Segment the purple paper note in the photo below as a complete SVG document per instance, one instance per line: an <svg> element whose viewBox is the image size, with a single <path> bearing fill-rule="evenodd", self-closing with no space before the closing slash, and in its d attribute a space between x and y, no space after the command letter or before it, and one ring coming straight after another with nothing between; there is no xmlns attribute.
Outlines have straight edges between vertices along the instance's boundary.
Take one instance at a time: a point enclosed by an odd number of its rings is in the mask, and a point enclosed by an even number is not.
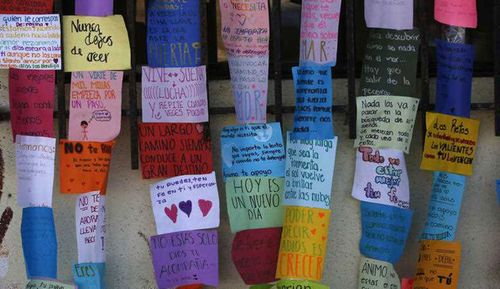
<svg viewBox="0 0 500 289"><path fill-rule="evenodd" d="M150 248L152 255L153 265L158 288L163 289L192 284L201 284L218 287L218 239L216 230L196 230L194 231L189 231L164 234L151 237Z"/></svg>
<svg viewBox="0 0 500 289"><path fill-rule="evenodd" d="M113 0L75 0L75 15L84 16L96 16L100 17L113 15Z"/></svg>

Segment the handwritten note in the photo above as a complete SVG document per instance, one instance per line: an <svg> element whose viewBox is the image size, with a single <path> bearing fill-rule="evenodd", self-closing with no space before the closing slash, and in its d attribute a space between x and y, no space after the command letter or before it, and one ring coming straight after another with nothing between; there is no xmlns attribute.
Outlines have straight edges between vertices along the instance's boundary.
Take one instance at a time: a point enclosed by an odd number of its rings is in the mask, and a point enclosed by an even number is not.
<svg viewBox="0 0 500 289"><path fill-rule="evenodd" d="M107 183L111 158L112 149L114 145L114 141L108 142L80 142L76 141L60 140L59 143L60 176L60 189L61 193L78 194L93 191L100 191L101 194L105 194Z"/></svg>
<svg viewBox="0 0 500 289"><path fill-rule="evenodd" d="M426 123L427 129L421 165L421 169L437 171L443 171L465 175L472 175L472 164L476 150L479 131L479 121L477 120L430 112L426 112Z"/></svg>
<svg viewBox="0 0 500 289"><path fill-rule="evenodd" d="M29 207L23 209L23 213L21 227L21 233L23 250L26 267L27 278L30 279L33 277L42 277L55 279L57 276L57 241L53 213L52 208L40 207Z"/></svg>
<svg viewBox="0 0 500 289"><path fill-rule="evenodd" d="M213 228L219 226L219 213L220 209L217 186L214 171L209 174L191 175L185 175L172 178L150 185L150 191L153 211L155 218L157 233L160 234L191 230Z"/></svg>
<svg viewBox="0 0 500 289"><path fill-rule="evenodd" d="M113 71L101 71L97 72L73 72L71 78L70 105L69 128L69 132L68 136L69 140L82 141L99 141L103 142L112 140L116 138L120 132L121 124L122 86L123 72Z"/></svg>
<svg viewBox="0 0 500 289"><path fill-rule="evenodd" d="M35 0L29 1L17 0L4 0L0 2L0 13L5 14L44 14L51 13L53 8L53 0Z"/></svg>
<svg viewBox="0 0 500 289"><path fill-rule="evenodd" d="M147 17L147 44L148 64L152 67L193 67L201 65L202 61L201 28L200 1L179 1L173 2L169 0L154 0L148 2Z"/></svg>
<svg viewBox="0 0 500 289"><path fill-rule="evenodd" d="M105 263L82 263L80 264L76 264L72 267L73 275L74 280L79 289L105 289L105 283L104 279L105 271Z"/></svg>
<svg viewBox="0 0 500 289"><path fill-rule="evenodd" d="M143 179L166 178L180 175L197 174L207 174L214 171L213 167L211 141L206 137L207 129L202 123L143 123L139 125L139 148L141 155L140 159Z"/></svg>
<svg viewBox="0 0 500 289"><path fill-rule="evenodd" d="M55 87L55 75L54 71L39 71L10 69L9 74L9 82L10 104L11 121L13 136L15 141L16 134L37 136L54 137L53 122L54 101Z"/></svg>
<svg viewBox="0 0 500 289"><path fill-rule="evenodd" d="M436 85L436 111L442 113L466 117L470 116L471 95L474 57L474 46L468 44L452 43L436 39L435 41L436 45L437 76Z"/></svg>
<svg viewBox="0 0 500 289"><path fill-rule="evenodd" d="M332 85L331 68L328 66L309 66L307 67L293 67L292 71L295 89L296 101L296 109L294 115L294 127L291 139L332 139L334 135L332 119L333 91Z"/></svg>
<svg viewBox="0 0 500 289"><path fill-rule="evenodd" d="M267 104L269 55L245 56L240 56L228 55L228 60L230 72L233 97L234 99L236 115L238 122L242 124L249 123L266 123L266 116Z"/></svg>
<svg viewBox="0 0 500 289"><path fill-rule="evenodd" d="M461 207L462 199L466 181L466 177L461 175L451 174L443 172L434 172L433 179L432 193L428 208L427 219L421 239L432 240L454 240Z"/></svg>
<svg viewBox="0 0 500 289"><path fill-rule="evenodd" d="M61 69L61 62L60 23L58 14L28 15L13 14L15 15L0 14L0 31L2 31L0 39L0 69L12 68L42 70L57 70ZM22 5L26 5L25 1Z"/></svg>
<svg viewBox="0 0 500 289"><path fill-rule="evenodd" d="M285 181L284 201L284 205L291 206L296 206L313 207L326 209L330 209L332 186L337 144L337 136L333 139L319 140L290 140L290 132L287 137Z"/></svg>
<svg viewBox="0 0 500 289"><path fill-rule="evenodd" d="M75 15L84 16L97 16L101 17L113 15L113 0L75 0Z"/></svg>
<svg viewBox="0 0 500 289"><path fill-rule="evenodd" d="M284 280L279 280L276 284L276 289L330 289L330 287L319 283L306 280L300 280L282 279Z"/></svg>
<svg viewBox="0 0 500 289"><path fill-rule="evenodd" d="M54 175L54 165L56 149L55 145L56 139L54 138L38 137L18 135L16 139L16 165L17 187L17 203L21 208L30 207L52 207L52 198Z"/></svg>
<svg viewBox="0 0 500 289"><path fill-rule="evenodd" d="M434 3L434 16L435 20L444 24L469 28L477 28L477 19L476 0L436 0Z"/></svg>
<svg viewBox="0 0 500 289"><path fill-rule="evenodd" d="M413 0L364 0L364 14L367 28L379 28L403 30L404 29L413 29Z"/></svg>
<svg viewBox="0 0 500 289"><path fill-rule="evenodd" d="M66 284L58 281L52 280L41 280L35 279L33 280L29 280L28 284L26 285L26 289L43 289L47 288L68 289L76 289L76 286L72 284ZM44 277L42 276L35 276L38 277Z"/></svg>
<svg viewBox="0 0 500 289"><path fill-rule="evenodd" d="M366 289L400 289L400 281L396 271L391 263L386 262L361 256L361 260L359 270L358 281L359 279L359 288Z"/></svg>
<svg viewBox="0 0 500 289"><path fill-rule="evenodd" d="M190 231L159 235L151 237L150 246L156 280L159 288L172 288L178 286L191 284L195 283L218 287L218 242L216 230L198 230L196 231Z"/></svg>
<svg viewBox="0 0 500 289"><path fill-rule="evenodd" d="M64 59L65 63L64 68L66 72L83 71L125 70L131 68L130 46L127 32L123 18L120 14L106 17L76 16L63 16L64 45Z"/></svg>
<svg viewBox="0 0 500 289"><path fill-rule="evenodd" d="M409 97L380 95L382 96L368 96L356 98L357 106L357 137L355 141L355 147L363 146L367 146L379 148L391 148L401 150L408 153L410 147L416 115L418 110L419 99Z"/></svg>
<svg viewBox="0 0 500 289"><path fill-rule="evenodd" d="M276 274L276 278L290 278L317 281L322 278L326 253L326 248L330 215L331 211L322 209L301 207L286 207L277 268Z"/></svg>
<svg viewBox="0 0 500 289"><path fill-rule="evenodd" d="M362 96L377 95L399 95L416 97L416 89L417 58L420 40L420 35L418 30L404 30L400 31L383 29L371 29L369 33L364 56L361 74L360 90Z"/></svg>
<svg viewBox="0 0 500 289"><path fill-rule="evenodd" d="M242 125L223 127L221 134L221 151L223 171L224 178L232 177L261 176L266 176L283 177L285 168L285 154L280 124L278 123Z"/></svg>
<svg viewBox="0 0 500 289"><path fill-rule="evenodd" d="M95 191L79 195L76 201L75 212L75 218L77 242L78 254L78 263L85 263L90 262L95 263L105 263L105 244L106 222L105 197L104 195L100 195L99 191Z"/></svg>
<svg viewBox="0 0 500 289"><path fill-rule="evenodd" d="M461 258L461 247L460 242L455 242L428 240L422 240L420 243L420 249L415 279L414 280L414 288L431 289L454 289L458 288Z"/></svg>
<svg viewBox="0 0 500 289"><path fill-rule="evenodd" d="M278 228L274 228L256 229L240 231L234 237L231 250L231 257L234 264L245 284L260 284L275 281L275 276L282 229Z"/></svg>
<svg viewBox="0 0 500 289"><path fill-rule="evenodd" d="M410 204L409 182L404 153L398 150L388 149L376 149L368 147L359 147L356 152L356 163L354 181L352 191L352 196L357 200L405 208L409 208Z"/></svg>
<svg viewBox="0 0 500 289"><path fill-rule="evenodd" d="M252 56L259 55L264 55L268 54L269 44L269 19L268 2L264 0L256 0L251 2L244 0L221 0L220 4L222 39L228 54L233 56L238 55Z"/></svg>
<svg viewBox="0 0 500 289"><path fill-rule="evenodd" d="M302 0L301 17L300 44L300 66L313 63L335 66L337 55L338 33L339 20L340 16L341 0L326 1L316 0Z"/></svg>
<svg viewBox="0 0 500 289"><path fill-rule="evenodd" d="M283 222L283 215L282 198L284 187L284 178L280 177L231 177L226 179L225 187L226 191L227 207L231 229L233 233L243 230L274 227L281 227Z"/></svg>
<svg viewBox="0 0 500 289"><path fill-rule="evenodd" d="M153 68L142 66L142 118L143 122L175 122L179 123L190 122L208 122L208 110L206 78L206 66L175 68Z"/></svg>
<svg viewBox="0 0 500 289"><path fill-rule="evenodd" d="M363 255L367 257L394 264L399 260L403 252L411 225L413 211L408 209L402 209L397 207L361 201L361 208L362 236L360 242L360 250Z"/></svg>

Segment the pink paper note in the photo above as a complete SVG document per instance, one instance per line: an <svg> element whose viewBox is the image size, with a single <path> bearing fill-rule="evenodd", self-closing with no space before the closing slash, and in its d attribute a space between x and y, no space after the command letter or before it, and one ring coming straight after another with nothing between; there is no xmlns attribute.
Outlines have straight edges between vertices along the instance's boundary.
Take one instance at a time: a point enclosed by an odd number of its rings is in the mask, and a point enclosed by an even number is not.
<svg viewBox="0 0 500 289"><path fill-rule="evenodd" d="M414 0L365 0L364 5L364 11L366 26L370 28L380 28L402 30L409 29L413 29L413 12Z"/></svg>
<svg viewBox="0 0 500 289"><path fill-rule="evenodd" d="M100 17L113 15L113 0L75 0L75 15L84 16L98 16Z"/></svg>
<svg viewBox="0 0 500 289"><path fill-rule="evenodd" d="M311 64L311 63L335 66L336 61L338 38L338 27L340 14L341 0L333 0L329 1L319 0L304 0L302 3L300 41L300 65Z"/></svg>
<svg viewBox="0 0 500 289"><path fill-rule="evenodd" d="M121 115L121 106L122 98L121 94L122 86L123 72L113 71L94 71L90 72L73 72L71 82L70 105L69 132L68 139L74 141L98 141L103 142L112 140L120 133Z"/></svg>
<svg viewBox="0 0 500 289"><path fill-rule="evenodd" d="M435 0L434 9L434 16L436 21L446 24L450 25L463 27L470 28L477 28L477 19L476 0Z"/></svg>
<svg viewBox="0 0 500 289"><path fill-rule="evenodd" d="M35 136L54 137L53 122L54 99L55 91L55 71L51 70L22 70L11 68L9 72L9 92L12 130L14 141L17 134Z"/></svg>

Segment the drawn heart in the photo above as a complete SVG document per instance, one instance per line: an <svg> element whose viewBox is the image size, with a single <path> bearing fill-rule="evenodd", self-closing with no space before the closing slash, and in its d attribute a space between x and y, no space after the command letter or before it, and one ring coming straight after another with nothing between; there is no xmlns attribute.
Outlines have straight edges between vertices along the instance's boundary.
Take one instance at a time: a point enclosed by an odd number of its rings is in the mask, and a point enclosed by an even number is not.
<svg viewBox="0 0 500 289"><path fill-rule="evenodd" d="M180 202L179 205L180 210L186 214L189 217L192 210L192 202L189 200L185 202L183 201Z"/></svg>
<svg viewBox="0 0 500 289"><path fill-rule="evenodd" d="M54 63L56 63L57 64L59 60L60 59L55 58L53 59Z"/></svg>
<svg viewBox="0 0 500 289"><path fill-rule="evenodd" d="M312 235L315 235L317 231L316 229L312 229L311 232Z"/></svg>
<svg viewBox="0 0 500 289"><path fill-rule="evenodd" d="M70 182L74 182L74 179L69 179Z"/></svg>
<svg viewBox="0 0 500 289"><path fill-rule="evenodd" d="M177 207L174 203L170 208L166 207L164 209L165 214L174 222L172 223L176 223L177 219L177 215L178 211Z"/></svg>
<svg viewBox="0 0 500 289"><path fill-rule="evenodd" d="M246 20L247 20L246 15L242 14L236 14L236 15L238 19L239 24L242 26L245 24Z"/></svg>
<svg viewBox="0 0 500 289"><path fill-rule="evenodd" d="M69 168L72 166L69 164L67 164L66 167Z"/></svg>
<svg viewBox="0 0 500 289"><path fill-rule="evenodd" d="M209 200L200 199L199 201L198 199L198 204L203 216L203 217L207 216L207 215L212 207L212 202Z"/></svg>
<svg viewBox="0 0 500 289"><path fill-rule="evenodd" d="M204 131L204 126L201 124L196 124L195 126L198 132L201 133Z"/></svg>
<svg viewBox="0 0 500 289"><path fill-rule="evenodd" d="M325 215L325 213L321 212L318 213L319 217L319 218L323 218Z"/></svg>
<svg viewBox="0 0 500 289"><path fill-rule="evenodd" d="M84 186L85 186L86 182L82 182L81 185Z"/></svg>

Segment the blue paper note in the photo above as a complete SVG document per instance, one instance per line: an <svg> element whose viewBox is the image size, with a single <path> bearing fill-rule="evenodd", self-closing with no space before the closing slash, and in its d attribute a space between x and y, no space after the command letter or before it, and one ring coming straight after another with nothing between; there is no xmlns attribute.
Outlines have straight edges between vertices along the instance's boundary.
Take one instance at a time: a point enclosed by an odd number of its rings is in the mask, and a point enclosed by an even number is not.
<svg viewBox="0 0 500 289"><path fill-rule="evenodd" d="M201 65L201 20L199 1L184 1L158 0L150 0L147 13L147 43L148 65L151 67L193 67Z"/></svg>
<svg viewBox="0 0 500 289"><path fill-rule="evenodd" d="M452 43L440 40L435 40L436 44L437 74L436 97L436 111L442 113L466 117L470 117L471 94L474 54L474 46L466 44Z"/></svg>
<svg viewBox="0 0 500 289"><path fill-rule="evenodd" d="M466 176L443 172L434 172L433 179L433 183L431 199L429 202L428 215L424 230L420 239L429 240L448 240L450 241L455 239L455 234L460 213L461 203L466 181Z"/></svg>
<svg viewBox="0 0 500 289"><path fill-rule="evenodd" d="M21 231L22 243L28 279L33 279L42 277L56 279L57 277L57 241L52 208L42 207L28 207L23 209L23 214L22 218Z"/></svg>
<svg viewBox="0 0 500 289"><path fill-rule="evenodd" d="M270 123L266 124L252 124L223 127L221 134L221 153L224 179L228 177L261 176L265 176L284 177L285 165L285 154L280 124L278 123Z"/></svg>
<svg viewBox="0 0 500 289"><path fill-rule="evenodd" d="M105 263L83 263L79 264L75 264L72 270L75 284L78 286L78 289L105 289L104 277L105 275Z"/></svg>
<svg viewBox="0 0 500 289"><path fill-rule="evenodd" d="M321 140L326 139L333 139L334 135L332 119L333 92L332 86L331 67L314 65L316 66L309 66L293 67L292 70L295 90L296 102L296 106L294 116L294 128L290 139L317 139Z"/></svg>
<svg viewBox="0 0 500 289"><path fill-rule="evenodd" d="M398 207L366 202L361 202L362 236L360 242L360 250L363 255L367 257L395 264L400 258L403 252L411 225L413 211L408 209L403 209Z"/></svg>

